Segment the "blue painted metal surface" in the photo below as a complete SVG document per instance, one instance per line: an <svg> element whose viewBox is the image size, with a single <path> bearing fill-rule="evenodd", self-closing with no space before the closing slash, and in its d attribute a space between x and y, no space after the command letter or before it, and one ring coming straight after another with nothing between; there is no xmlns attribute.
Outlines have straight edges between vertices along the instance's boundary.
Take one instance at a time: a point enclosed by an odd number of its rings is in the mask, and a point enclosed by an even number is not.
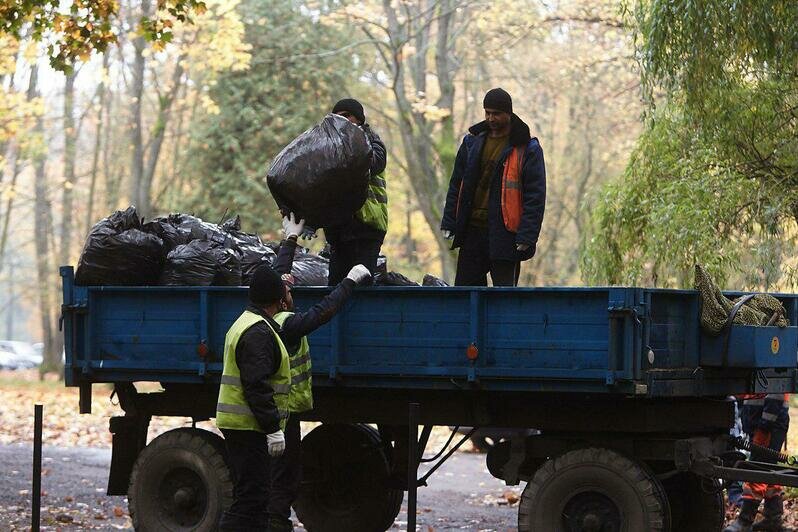
<svg viewBox="0 0 798 532"><path fill-rule="evenodd" d="M655 290L635 288L488 288L376 287L357 290L340 314L310 337L315 386L393 387L415 389L474 389L516 391L553 391L628 394L645 394L653 375L663 371L710 366L725 368L795 368L798 354L798 328L735 327L727 357L722 353L725 341L702 336L698 320L698 298L694 291ZM132 381L189 382L218 382L225 332L247 304L245 287L75 287L71 268L62 268L67 383ZM294 297L298 309L307 308L328 292L323 288L295 288ZM780 295L794 324L798 307L798 295ZM473 343L479 354L473 362L465 354ZM778 357L771 353L772 337L778 337ZM203 358L201 345L208 347L209 355Z"/></svg>

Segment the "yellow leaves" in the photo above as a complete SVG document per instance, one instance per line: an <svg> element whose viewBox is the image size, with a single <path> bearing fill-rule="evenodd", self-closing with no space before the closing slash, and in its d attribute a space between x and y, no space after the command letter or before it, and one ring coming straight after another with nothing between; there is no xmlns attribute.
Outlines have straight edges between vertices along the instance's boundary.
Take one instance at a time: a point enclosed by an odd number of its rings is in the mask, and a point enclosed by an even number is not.
<svg viewBox="0 0 798 532"><path fill-rule="evenodd" d="M10 36L0 35L0 74L5 74L14 73L16 66L15 55L19 45L17 41Z"/></svg>
<svg viewBox="0 0 798 532"><path fill-rule="evenodd" d="M216 102L207 94L203 93L200 98L200 102L203 109L209 114L216 115L220 114L220 109Z"/></svg>
<svg viewBox="0 0 798 532"><path fill-rule="evenodd" d="M414 112L418 114L423 114L426 119L432 122L439 122L451 115L451 110L446 108L440 108L433 104L427 104L424 99L419 99L412 104L413 113Z"/></svg>
<svg viewBox="0 0 798 532"><path fill-rule="evenodd" d="M214 73L227 70L242 71L249 68L251 45L244 42L244 35L245 29L237 8L240 0L209 0L206 13L196 18L195 23L196 37L192 45L185 45L184 49L190 59L190 69L199 75L212 78Z"/></svg>
<svg viewBox="0 0 798 532"><path fill-rule="evenodd" d="M15 187L8 185L10 186L4 187L0 193L0 197L3 201L7 201L16 197L17 193ZM1 172L5 165L3 164L0 170Z"/></svg>
<svg viewBox="0 0 798 532"><path fill-rule="evenodd" d="M25 48L23 53L23 57L25 61L31 64L35 62L39 55L39 47L38 43L34 42L29 42Z"/></svg>

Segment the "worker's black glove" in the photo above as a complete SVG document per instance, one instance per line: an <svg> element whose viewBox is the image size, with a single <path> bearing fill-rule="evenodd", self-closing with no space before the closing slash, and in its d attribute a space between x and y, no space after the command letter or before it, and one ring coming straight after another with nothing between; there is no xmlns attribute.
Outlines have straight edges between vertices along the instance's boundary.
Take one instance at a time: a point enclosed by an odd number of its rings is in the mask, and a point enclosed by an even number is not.
<svg viewBox="0 0 798 532"><path fill-rule="evenodd" d="M303 229L300 235L301 238L305 240L311 240L317 238L317 234L316 231L318 230L305 224Z"/></svg>

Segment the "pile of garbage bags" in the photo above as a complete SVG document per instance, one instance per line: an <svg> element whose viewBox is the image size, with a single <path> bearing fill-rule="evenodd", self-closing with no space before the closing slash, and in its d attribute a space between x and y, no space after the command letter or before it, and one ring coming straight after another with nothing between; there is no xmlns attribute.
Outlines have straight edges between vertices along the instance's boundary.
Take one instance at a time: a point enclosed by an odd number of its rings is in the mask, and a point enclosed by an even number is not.
<svg viewBox="0 0 798 532"><path fill-rule="evenodd" d="M176 213L156 218L146 223L138 215L134 206L118 211L96 223L89 233L78 263L75 280L78 285L115 285L131 286L154 285L181 286L248 286L254 271L262 264L274 265L279 243L263 242L259 236L242 231L240 217L236 216L218 225L188 214ZM329 255L324 252L317 255L302 247L297 247L291 271L297 286L326 286L329 270ZM380 286L420 286L399 272L388 271L386 257L380 256L373 284ZM422 286L447 286L445 282L426 274Z"/></svg>
<svg viewBox="0 0 798 532"><path fill-rule="evenodd" d="M238 286L247 285L255 269L263 263L272 265L276 257L276 245L265 244L257 235L242 232L239 216L218 225L207 222L195 216L179 213L156 218L146 223L137 215L135 208L131 206L124 211L118 211L97 223L91 230L80 257L76 273L76 283L82 285L133 285ZM327 277L328 263L318 259L312 266L318 270L311 273L314 280ZM303 265L304 278L310 278L309 266Z"/></svg>
<svg viewBox="0 0 798 532"><path fill-rule="evenodd" d="M309 226L316 228L342 224L350 220L366 201L368 189L368 174L372 153L372 149L364 131L341 116L329 114L317 125L303 133L284 148L275 158L267 174L267 184L282 213L294 212L299 218L304 218Z"/></svg>

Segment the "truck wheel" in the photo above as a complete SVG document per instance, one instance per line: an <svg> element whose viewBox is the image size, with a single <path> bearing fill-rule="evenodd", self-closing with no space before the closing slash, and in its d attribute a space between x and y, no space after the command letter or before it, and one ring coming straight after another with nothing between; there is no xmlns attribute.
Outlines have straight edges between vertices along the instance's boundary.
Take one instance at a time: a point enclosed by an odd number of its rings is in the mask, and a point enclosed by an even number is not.
<svg viewBox="0 0 798 532"><path fill-rule="evenodd" d="M376 430L366 425L334 424L323 424L309 433L302 441L302 487L294 508L299 519L309 532L338 532L344 530L364 532L381 532L390 528L399 512L404 495L403 491L388 487L388 479L390 472L389 462L385 447Z"/></svg>
<svg viewBox="0 0 798 532"><path fill-rule="evenodd" d="M693 532L716 532L722 528L725 517L725 504L717 480L703 479L693 474L687 473L681 473L668 479L663 482L670 504L672 520L674 530L689 530Z"/></svg>
<svg viewBox="0 0 798 532"><path fill-rule="evenodd" d="M538 469L523 491L519 505L518 532L625 531L669 531L669 510L667 500L658 481L644 467L614 451L602 448L586 448L568 452L554 459L549 460Z"/></svg>
<svg viewBox="0 0 798 532"><path fill-rule="evenodd" d="M179 428L159 435L142 450L133 468L128 495L129 510L135 530L144 531L211 531L216 529L222 513L232 503L233 483L225 458L224 444L222 438L208 431L190 428Z"/></svg>

